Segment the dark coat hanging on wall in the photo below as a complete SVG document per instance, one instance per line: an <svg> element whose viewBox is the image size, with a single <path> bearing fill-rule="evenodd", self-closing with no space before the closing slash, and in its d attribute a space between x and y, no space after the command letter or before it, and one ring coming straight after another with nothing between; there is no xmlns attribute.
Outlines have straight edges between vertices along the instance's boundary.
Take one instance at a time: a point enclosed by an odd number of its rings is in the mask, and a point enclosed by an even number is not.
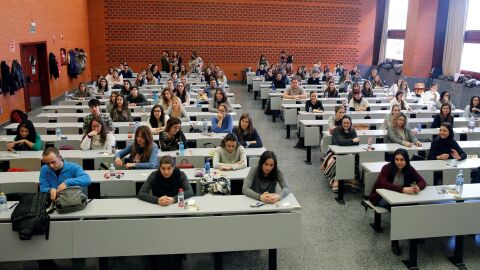
<svg viewBox="0 0 480 270"><path fill-rule="evenodd" d="M14 83L15 91L24 87L26 83L24 74L22 68L20 64L17 60L13 60L12 64L11 75L12 79Z"/></svg>
<svg viewBox="0 0 480 270"><path fill-rule="evenodd" d="M54 78L55 79L57 79L59 76L58 64L55 55L52 53L50 53L49 56L49 64L50 76Z"/></svg>
<svg viewBox="0 0 480 270"><path fill-rule="evenodd" d="M4 61L3 60L0 64L0 68L2 80L2 86L1 84L2 91L4 95L9 92L14 95L15 87L12 77L11 78L10 68L6 62Z"/></svg>

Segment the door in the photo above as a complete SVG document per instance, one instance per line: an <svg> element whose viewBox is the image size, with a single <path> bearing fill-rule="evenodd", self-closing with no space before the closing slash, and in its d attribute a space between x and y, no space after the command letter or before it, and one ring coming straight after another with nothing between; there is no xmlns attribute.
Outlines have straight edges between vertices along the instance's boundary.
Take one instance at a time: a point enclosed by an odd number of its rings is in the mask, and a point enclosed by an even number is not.
<svg viewBox="0 0 480 270"><path fill-rule="evenodd" d="M25 110L28 112L37 107L50 104L50 93L48 77L48 70L46 46L46 43L37 43L33 44L20 44L22 49L21 62L26 80L26 85L24 90Z"/></svg>

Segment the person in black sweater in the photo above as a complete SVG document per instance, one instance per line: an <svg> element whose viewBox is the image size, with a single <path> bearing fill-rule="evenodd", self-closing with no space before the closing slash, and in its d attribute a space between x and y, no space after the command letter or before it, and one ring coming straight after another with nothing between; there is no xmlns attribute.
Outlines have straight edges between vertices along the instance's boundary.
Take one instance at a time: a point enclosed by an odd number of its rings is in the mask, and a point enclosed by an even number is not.
<svg viewBox="0 0 480 270"><path fill-rule="evenodd" d="M323 106L320 100L318 100L316 91L311 91L309 95L310 95L310 99L306 102L305 107L305 111L310 112L323 112L324 110Z"/></svg>
<svg viewBox="0 0 480 270"><path fill-rule="evenodd" d="M286 84L285 80L282 75L281 73L277 73L276 76L275 80L273 81L273 85L274 85L276 89L284 89L286 88Z"/></svg>
<svg viewBox="0 0 480 270"><path fill-rule="evenodd" d="M232 133L236 135L238 141L243 147L254 148L259 148L263 147L263 144L261 138L258 133L256 129L254 128L252 120L248 113L243 113L240 118L238 126L234 128Z"/></svg>
<svg viewBox="0 0 480 270"><path fill-rule="evenodd" d="M134 106L144 106L149 104L148 100L147 100L143 94L139 93L138 92L138 87L136 86L132 86L130 89L130 93L126 98L126 99L129 103L129 105Z"/></svg>
<svg viewBox="0 0 480 270"><path fill-rule="evenodd" d="M325 97L330 98L335 98L339 97L339 94L337 90L336 89L335 82L333 81L329 81L328 84L328 86L325 91Z"/></svg>
<svg viewBox="0 0 480 270"><path fill-rule="evenodd" d="M312 76L308 78L307 83L307 85L319 85L321 81L320 74L318 69L316 69L312 72Z"/></svg>
<svg viewBox="0 0 480 270"><path fill-rule="evenodd" d="M345 115L342 118L342 125L337 127L333 132L332 137L332 145L347 146L358 145L359 143L359 138L356 133L355 129L352 126L352 121L350 117L351 116Z"/></svg>
<svg viewBox="0 0 480 270"><path fill-rule="evenodd" d="M170 151L179 149L179 143L182 142L185 150L187 147L187 142L184 134L181 128L181 120L176 117L171 117L167 122L165 129L159 133L159 144L162 151Z"/></svg>
<svg viewBox="0 0 480 270"><path fill-rule="evenodd" d="M451 114L451 106L447 103L445 103L441 106L439 114L435 115L434 120L431 126L431 128L438 128L440 127L442 123L447 122L451 124L452 127L454 123L454 118Z"/></svg>
<svg viewBox="0 0 480 270"><path fill-rule="evenodd" d="M454 134L453 129L451 123L445 122L440 125L439 136L432 141L430 149L428 158L431 160L439 160L452 159L461 160L466 159L467 155L454 139Z"/></svg>
<svg viewBox="0 0 480 270"><path fill-rule="evenodd" d="M179 189L183 189L185 199L192 197L193 193L191 186L184 172L181 171L177 168L175 168L173 158L169 156L163 156L160 161L159 169L151 173L140 189L138 195L138 199L163 206L167 206L177 202Z"/></svg>

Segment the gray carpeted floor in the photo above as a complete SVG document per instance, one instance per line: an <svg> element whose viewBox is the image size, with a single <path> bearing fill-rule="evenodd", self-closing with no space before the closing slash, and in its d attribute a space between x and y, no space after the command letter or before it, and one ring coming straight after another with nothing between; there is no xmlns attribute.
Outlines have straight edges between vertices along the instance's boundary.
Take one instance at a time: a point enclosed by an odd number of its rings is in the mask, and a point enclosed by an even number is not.
<svg viewBox="0 0 480 270"><path fill-rule="evenodd" d="M232 90L236 95L236 103L242 104L244 111L250 113L267 149L274 150L279 160L279 164L287 178L294 194L302 206L302 243L300 247L278 250L278 269L406 269L401 260L407 258L408 250L406 242L401 242L402 256L397 257L391 253L389 237L389 216L385 215L382 221L385 232L381 234L375 233L368 224L374 219L371 211L365 212L360 203L363 197L359 194L346 193L344 206L337 204L319 169L321 156L317 148L312 151L312 165L307 165L304 161L306 151L294 148L296 137L292 131L292 140L285 140L285 128L283 122L271 123L271 117L263 114L260 100L254 101L252 93L247 93L245 85L233 85ZM418 264L421 269L456 269L447 259L445 255L452 253L451 238L426 239L425 244L419 245ZM231 252L224 255L224 269L267 269L267 251L248 251L244 252ZM469 269L480 269L480 237L467 236L465 240L465 263ZM147 269L145 257L110 258L110 269ZM187 255L186 269L213 269L213 256L208 254ZM36 262L22 262L20 263L0 263L0 269L36 269ZM60 269L70 269L72 265L70 260L56 261ZM97 269L97 259L86 259L86 269Z"/></svg>

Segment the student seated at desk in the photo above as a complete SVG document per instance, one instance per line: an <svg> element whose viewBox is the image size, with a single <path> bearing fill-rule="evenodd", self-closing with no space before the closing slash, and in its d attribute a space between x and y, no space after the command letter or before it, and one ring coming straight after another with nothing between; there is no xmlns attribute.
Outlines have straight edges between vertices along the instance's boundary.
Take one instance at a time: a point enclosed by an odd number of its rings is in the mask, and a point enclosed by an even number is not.
<svg viewBox="0 0 480 270"><path fill-rule="evenodd" d="M166 114L167 114L170 118L175 117L182 121L183 122L188 122L190 121L190 117L181 103L180 99L178 97L174 96L172 99L172 104L168 109Z"/></svg>
<svg viewBox="0 0 480 270"><path fill-rule="evenodd" d="M136 86L132 86L130 89L130 93L126 98L129 104L129 106L144 106L149 104L149 103L143 94L139 93L138 91L138 87Z"/></svg>
<svg viewBox="0 0 480 270"><path fill-rule="evenodd" d="M436 114L432 123L431 128L439 128L441 124L446 122L451 124L453 126L454 121L454 117L451 114L451 108L449 104L447 103L443 103L440 108L440 112L437 114Z"/></svg>
<svg viewBox="0 0 480 270"><path fill-rule="evenodd" d="M473 117L477 117L480 116L480 97L478 96L473 96L470 101L469 105L466 106L464 112L464 117L468 117L469 118L473 116Z"/></svg>
<svg viewBox="0 0 480 270"><path fill-rule="evenodd" d="M352 121L349 115L345 115L342 117L342 121L341 125L334 129L332 136L332 145L346 146L359 145L359 138L355 130L352 126ZM358 181L354 180L344 180L347 187L351 189L354 193L359 190L359 185ZM338 180L333 180L329 183L335 193L338 189Z"/></svg>
<svg viewBox="0 0 480 270"><path fill-rule="evenodd" d="M339 96L339 94L337 90L336 89L335 83L334 81L330 81L329 83L328 81L328 85L324 93L325 97L330 98L338 98Z"/></svg>
<svg viewBox="0 0 480 270"><path fill-rule="evenodd" d="M123 85L121 88L120 93L122 96L127 97L131 92L132 83L128 80L124 80Z"/></svg>
<svg viewBox="0 0 480 270"><path fill-rule="evenodd" d="M140 189L138 195L138 199L163 206L167 206L177 202L179 189L183 189L185 200L193 196L193 190L184 172L174 166L174 161L172 157L168 156L163 156L160 160L160 164L158 169L150 174L145 182Z"/></svg>
<svg viewBox="0 0 480 270"><path fill-rule="evenodd" d="M375 191L378 189L386 189L407 194L417 194L426 187L426 183L422 176L411 166L408 152L404 149L397 149L393 154L390 163L384 165L371 192L369 199L374 205L386 208L389 207L388 203ZM392 252L397 256L401 255L401 251L398 240L391 242L392 248Z"/></svg>
<svg viewBox="0 0 480 270"><path fill-rule="evenodd" d="M212 132L219 133L228 133L232 132L233 126L233 120L231 115L227 113L227 106L223 103L218 106L218 111L216 116L215 116L211 119L212 127L211 126Z"/></svg>
<svg viewBox="0 0 480 270"><path fill-rule="evenodd" d="M77 90L75 90L75 91L71 97L71 99L77 99L81 100L83 99L92 97L92 96L91 92L87 89L86 85L84 82L80 82Z"/></svg>
<svg viewBox="0 0 480 270"><path fill-rule="evenodd" d="M174 81L172 79L168 79L167 82L167 87L165 88L169 89L172 94L174 94L176 89L175 88Z"/></svg>
<svg viewBox="0 0 480 270"><path fill-rule="evenodd" d="M70 186L76 186L87 187L91 182L90 176L78 164L64 161L57 148L53 147L47 147L42 154L42 160L45 165L42 166L40 170L40 192L48 192L52 201L55 201L58 193L62 190Z"/></svg>
<svg viewBox="0 0 480 270"><path fill-rule="evenodd" d="M94 99L89 100L88 104L91 114L88 115L84 117L83 122L83 134L86 134L88 129L90 125L91 120L96 117L100 117L107 131L111 131L112 129L113 123L111 118L109 114L105 114L101 113L101 107L100 109L101 104L99 100L94 98Z"/></svg>
<svg viewBox="0 0 480 270"><path fill-rule="evenodd" d="M163 108L165 112L166 111L171 107L174 95L172 91L171 92L168 88L164 88L160 96L159 106L160 104Z"/></svg>
<svg viewBox="0 0 480 270"><path fill-rule="evenodd" d="M139 88L144 86L146 82L142 73L140 72L138 73L137 74L135 82L134 80L134 85L138 87L139 87Z"/></svg>
<svg viewBox="0 0 480 270"><path fill-rule="evenodd" d="M148 119L147 120L147 126L150 127L152 134L158 134L164 129L169 118L169 116L165 114L163 109L162 106L158 105L154 105L151 111L151 113Z"/></svg>
<svg viewBox="0 0 480 270"><path fill-rule="evenodd" d="M285 89L287 84L286 82L286 78L283 77L282 72L281 74L280 72L275 75L275 80L273 80L273 83L272 83L276 89Z"/></svg>
<svg viewBox="0 0 480 270"><path fill-rule="evenodd" d="M372 85L370 81L367 80L363 83L362 94L365 97L375 97L374 93L373 92Z"/></svg>
<svg viewBox="0 0 480 270"><path fill-rule="evenodd" d="M310 99L306 101L305 107L305 111L310 112L314 112L319 113L324 111L323 105L322 104L320 100L318 100L316 91L311 91L309 95Z"/></svg>
<svg viewBox="0 0 480 270"><path fill-rule="evenodd" d="M94 89L94 94L99 95L101 95L108 94L110 89L109 88L107 80L104 78L100 78L99 82L95 90Z"/></svg>
<svg viewBox="0 0 480 270"><path fill-rule="evenodd" d="M147 71L145 79L146 85L157 85L157 79L151 71Z"/></svg>
<svg viewBox="0 0 480 270"><path fill-rule="evenodd" d="M149 127L145 126L139 126L136 131L134 138L134 142L115 154L115 165L119 167L123 166L124 168L129 169L152 169L158 167L158 146L154 141ZM124 164L121 159L128 155L129 155L128 162Z"/></svg>
<svg viewBox="0 0 480 270"><path fill-rule="evenodd" d="M397 91L396 95L395 93L395 98L393 98L390 102L390 106L396 105L396 104L400 106L401 110L406 110L411 111L411 109L407 102L404 98L404 92L400 91Z"/></svg>
<svg viewBox="0 0 480 270"><path fill-rule="evenodd" d="M160 132L159 137L159 144L162 151L170 151L179 149L179 143L182 142L186 150L187 146L187 142L184 134L181 128L181 123L180 119L175 117L171 117L167 122L167 124L164 130Z"/></svg>
<svg viewBox="0 0 480 270"><path fill-rule="evenodd" d="M273 74L273 70L272 68L268 68L267 73L264 75L265 81L272 81L272 83L275 79L275 75Z"/></svg>
<svg viewBox="0 0 480 270"><path fill-rule="evenodd" d="M218 108L220 104L225 104L227 107L227 112L231 112L232 110L232 106L224 90L220 88L219 88L217 89L216 89L214 97L213 96L209 103L209 112L218 112Z"/></svg>
<svg viewBox="0 0 480 270"><path fill-rule="evenodd" d="M345 107L343 105L339 105L335 106L335 114L328 117L328 130L330 133L331 134L333 133L334 129L342 125L342 119L345 114Z"/></svg>
<svg viewBox="0 0 480 270"><path fill-rule="evenodd" d="M240 144L245 147L252 148L258 148L263 147L263 144L261 138L256 130L253 125L252 120L247 112L241 115L239 121L238 126L234 128L232 133L235 134Z"/></svg>
<svg viewBox="0 0 480 270"><path fill-rule="evenodd" d="M440 94L440 99L435 102L436 107L438 108L442 105L446 103L450 105L451 110L455 110L455 106L453 104L449 99L450 95L448 91L442 91Z"/></svg>
<svg viewBox="0 0 480 270"><path fill-rule="evenodd" d="M123 83L123 77L119 75L119 74L118 70L114 69L113 72L112 76L106 78L108 82L108 86L109 84L112 89L119 89L122 87Z"/></svg>
<svg viewBox="0 0 480 270"><path fill-rule="evenodd" d="M256 71L256 76L265 76L267 72L264 65L260 65Z"/></svg>
<svg viewBox="0 0 480 270"><path fill-rule="evenodd" d="M131 115L130 110L128 106L128 102L126 101L122 95L118 95L115 100L115 104L112 109L110 113L111 118L113 122L131 122L133 119Z"/></svg>
<svg viewBox="0 0 480 270"><path fill-rule="evenodd" d="M307 85L319 85L321 80L320 75L320 71L318 69L314 69L312 73L312 76L308 78L307 83Z"/></svg>
<svg viewBox="0 0 480 270"><path fill-rule="evenodd" d="M404 114L400 112L400 114L393 116L392 121L392 125L387 128L387 134L386 139L387 143L397 143L402 145L408 147L415 145L420 147L422 145L420 141L414 136L411 130L407 126L407 118Z"/></svg>
<svg viewBox="0 0 480 270"><path fill-rule="evenodd" d="M115 104L116 98L119 94L120 93L116 91L112 91L110 97L109 101L105 103L106 108L106 112L109 113L110 113Z"/></svg>
<svg viewBox="0 0 480 270"><path fill-rule="evenodd" d="M429 153L428 159L433 160L442 160L451 159L462 160L466 159L467 155L454 139L454 134L453 129L451 123L445 122L440 125L439 135L432 141Z"/></svg>
<svg viewBox="0 0 480 270"><path fill-rule="evenodd" d="M215 169L226 170L237 170L245 168L247 165L247 160L244 147L239 144L234 134L228 133L221 142L221 146L217 147L214 154L213 161L213 166Z"/></svg>
<svg viewBox="0 0 480 270"><path fill-rule="evenodd" d="M423 93L422 99L424 102L429 103L431 102L436 103L436 101L440 100L440 96L438 92L438 84L434 83L433 85L432 83L430 90ZM438 107L440 107L439 105Z"/></svg>
<svg viewBox="0 0 480 270"><path fill-rule="evenodd" d="M291 85L284 91L283 95L283 99L304 99L307 97L306 92L303 87L300 86L299 78L297 77L293 77L291 80Z"/></svg>
<svg viewBox="0 0 480 270"><path fill-rule="evenodd" d="M361 93L360 89L356 89L355 86L352 92L353 98L350 100L349 105L349 110L352 111L370 111L370 109L369 104L367 99L362 97L362 93Z"/></svg>
<svg viewBox="0 0 480 270"><path fill-rule="evenodd" d="M29 120L23 120L17 127L16 135L13 142L8 142L7 147L8 151L32 151L30 150L37 151L42 149L42 143L40 135L35 129L34 124Z"/></svg>
<svg viewBox="0 0 480 270"><path fill-rule="evenodd" d="M220 87L225 87L223 86L227 85L227 78L223 71L224 70L218 70L217 74L216 78L217 76L217 82Z"/></svg>
<svg viewBox="0 0 480 270"><path fill-rule="evenodd" d="M400 105L398 104L393 104L391 108L391 110L390 114L386 114L383 122L380 128L382 130L387 130L388 127L392 125L392 120L395 115L399 115L401 112Z"/></svg>
<svg viewBox="0 0 480 270"><path fill-rule="evenodd" d="M276 203L281 200L289 194L289 186L281 171L279 170L276 155L271 151L264 151L261 156L257 166L252 168L244 182L242 190L243 194L251 198L267 203ZM281 189L279 193L276 193L277 182Z"/></svg>
<svg viewBox="0 0 480 270"><path fill-rule="evenodd" d="M107 126L99 116L94 116L89 122L88 128L86 130L81 142L80 147L83 150L89 150L93 149L96 150L98 149L110 151L115 146L116 142L113 133L109 131Z"/></svg>
<svg viewBox="0 0 480 270"><path fill-rule="evenodd" d="M185 90L185 86L184 82L181 81L177 83L175 95L180 99L181 103L183 106L190 105L190 95L186 89Z"/></svg>
<svg viewBox="0 0 480 270"><path fill-rule="evenodd" d="M375 75L373 80L372 82L372 86L375 88L383 88L384 86L383 82L382 82L381 78L378 74L376 75Z"/></svg>
<svg viewBox="0 0 480 270"><path fill-rule="evenodd" d="M212 76L210 79L209 84L204 90L204 92L207 96L209 99L211 96L211 91L218 88L218 86L215 78Z"/></svg>

